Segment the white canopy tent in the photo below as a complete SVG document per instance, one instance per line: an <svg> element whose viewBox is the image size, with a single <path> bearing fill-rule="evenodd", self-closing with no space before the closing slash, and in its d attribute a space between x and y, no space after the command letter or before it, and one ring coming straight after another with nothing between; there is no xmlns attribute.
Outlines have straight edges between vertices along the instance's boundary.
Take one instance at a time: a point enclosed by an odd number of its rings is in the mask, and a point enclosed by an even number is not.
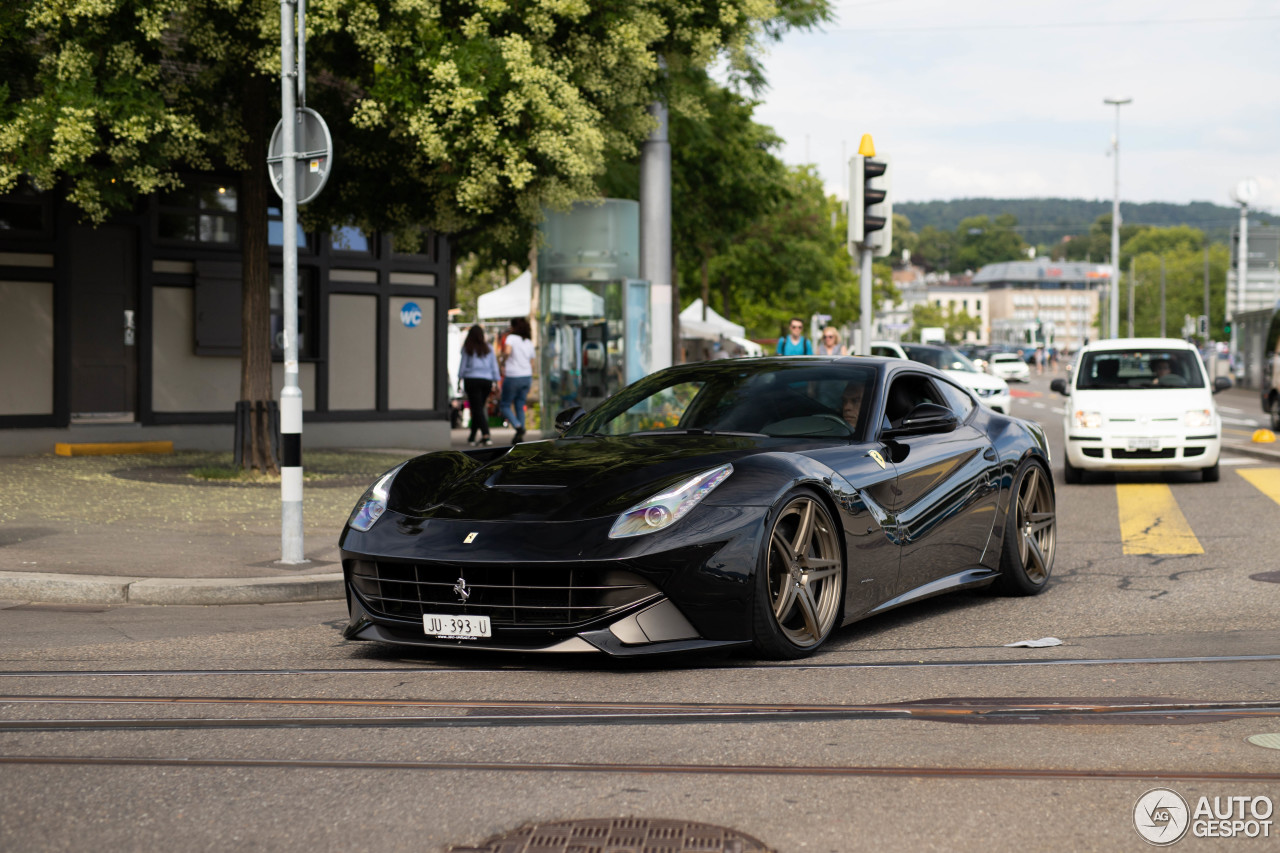
<svg viewBox="0 0 1280 853"><path fill-rule="evenodd" d="M525 271L505 286L479 296L477 302L478 320L500 320L530 315L532 294L532 277L530 271ZM580 284L551 284L551 313L577 317L601 317L604 313L604 299Z"/></svg>
<svg viewBox="0 0 1280 853"><path fill-rule="evenodd" d="M706 320L702 320L702 300L698 298L680 313L680 333L682 338L712 341L728 340L732 342L747 356L764 356L764 347L745 337L745 328L724 318L712 309L708 307Z"/></svg>

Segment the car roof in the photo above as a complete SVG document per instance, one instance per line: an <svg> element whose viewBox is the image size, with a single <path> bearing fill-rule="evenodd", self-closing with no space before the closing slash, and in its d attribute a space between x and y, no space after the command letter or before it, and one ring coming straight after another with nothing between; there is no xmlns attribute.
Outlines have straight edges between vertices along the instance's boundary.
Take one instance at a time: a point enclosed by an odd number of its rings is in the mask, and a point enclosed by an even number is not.
<svg viewBox="0 0 1280 853"><path fill-rule="evenodd" d="M1080 352L1107 351L1141 349L1169 349L1196 350L1195 346L1181 339L1173 338L1125 338L1109 339L1093 342L1081 348Z"/></svg>

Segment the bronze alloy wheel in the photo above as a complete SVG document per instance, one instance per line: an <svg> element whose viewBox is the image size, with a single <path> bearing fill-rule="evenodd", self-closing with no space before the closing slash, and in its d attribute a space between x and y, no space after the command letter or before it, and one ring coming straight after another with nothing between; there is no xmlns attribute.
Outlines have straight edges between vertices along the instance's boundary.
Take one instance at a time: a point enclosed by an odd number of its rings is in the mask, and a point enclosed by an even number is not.
<svg viewBox="0 0 1280 853"><path fill-rule="evenodd" d="M799 496L787 503L778 515L771 534L766 566L768 595L774 622L784 638L798 650L811 650L821 644L835 626L840 609L843 585L843 570L839 540L835 526L823 505L813 497Z"/></svg>
<svg viewBox="0 0 1280 853"><path fill-rule="evenodd" d="M1039 465L1029 465L1019 483L1016 506L1016 529L1015 533L1021 567L1028 581L1038 587L1046 583L1052 570L1056 541L1056 524L1055 499L1052 484Z"/></svg>

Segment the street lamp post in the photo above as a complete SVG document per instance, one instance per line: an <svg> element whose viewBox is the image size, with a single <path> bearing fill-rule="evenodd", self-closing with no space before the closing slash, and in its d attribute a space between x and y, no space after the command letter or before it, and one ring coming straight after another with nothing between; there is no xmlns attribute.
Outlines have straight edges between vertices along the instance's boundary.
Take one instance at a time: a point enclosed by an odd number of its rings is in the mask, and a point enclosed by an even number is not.
<svg viewBox="0 0 1280 853"><path fill-rule="evenodd" d="M1116 106L1116 125L1112 140L1112 150L1114 173L1113 213L1111 239L1111 257L1109 331L1109 337L1119 337L1119 227L1120 223L1119 200L1119 128L1120 106L1133 102L1131 98L1106 98L1103 103Z"/></svg>

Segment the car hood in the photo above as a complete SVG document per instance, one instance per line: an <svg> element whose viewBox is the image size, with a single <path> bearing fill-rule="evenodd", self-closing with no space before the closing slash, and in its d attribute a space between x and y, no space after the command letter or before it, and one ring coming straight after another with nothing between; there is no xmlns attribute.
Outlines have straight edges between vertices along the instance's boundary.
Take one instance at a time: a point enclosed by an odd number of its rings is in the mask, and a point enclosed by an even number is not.
<svg viewBox="0 0 1280 853"><path fill-rule="evenodd" d="M1133 420L1145 418L1149 421L1156 420L1176 419L1180 422L1186 411L1209 409L1216 415L1216 410L1209 390L1204 388L1147 388L1143 389L1075 390L1070 398L1067 415L1076 410L1100 412L1106 420Z"/></svg>
<svg viewBox="0 0 1280 853"><path fill-rule="evenodd" d="M399 471L391 487L388 504L392 510L412 517L477 520L575 521L619 514L637 503L699 473L761 451L779 440L741 436L679 436L629 437L593 437L521 443L506 451L444 451L413 458Z"/></svg>
<svg viewBox="0 0 1280 853"><path fill-rule="evenodd" d="M1008 387L1005 381L989 374L961 371L947 370L947 374L962 384L972 389L995 390L1007 391Z"/></svg>

